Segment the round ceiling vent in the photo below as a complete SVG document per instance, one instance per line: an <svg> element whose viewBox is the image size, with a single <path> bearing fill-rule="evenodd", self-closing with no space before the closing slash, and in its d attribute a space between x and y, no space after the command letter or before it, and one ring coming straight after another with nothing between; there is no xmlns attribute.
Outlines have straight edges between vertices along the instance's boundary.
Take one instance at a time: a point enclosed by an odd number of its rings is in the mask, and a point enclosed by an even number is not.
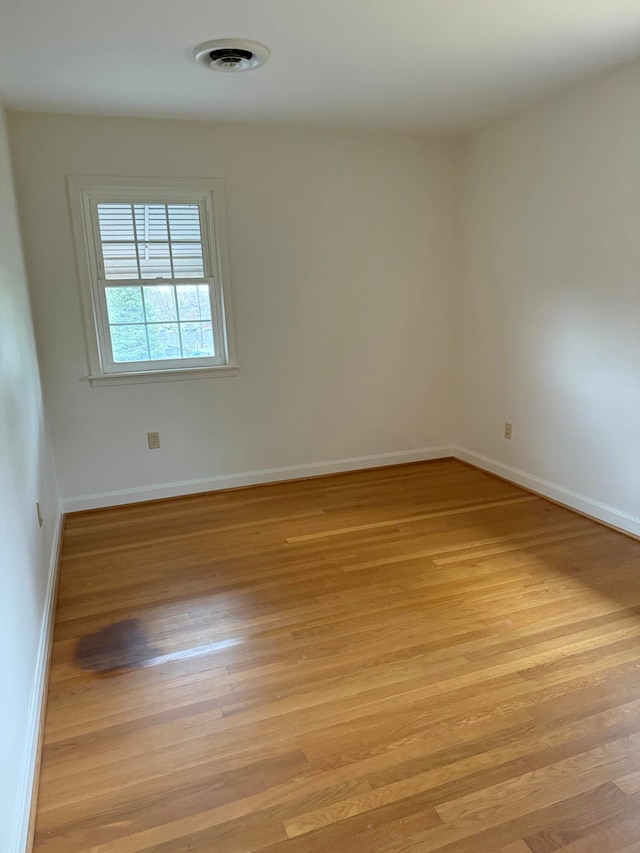
<svg viewBox="0 0 640 853"><path fill-rule="evenodd" d="M197 63L211 70L226 72L238 72L251 70L264 64L270 56L270 52L267 47L257 42L241 39L220 39L204 42L193 49L193 57Z"/></svg>

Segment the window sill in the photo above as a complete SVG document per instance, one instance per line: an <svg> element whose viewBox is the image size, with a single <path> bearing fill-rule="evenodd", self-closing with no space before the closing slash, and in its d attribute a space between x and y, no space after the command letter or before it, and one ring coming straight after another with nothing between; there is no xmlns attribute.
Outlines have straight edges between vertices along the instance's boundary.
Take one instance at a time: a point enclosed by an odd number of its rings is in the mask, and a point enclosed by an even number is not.
<svg viewBox="0 0 640 853"><path fill-rule="evenodd" d="M153 382L229 377L239 375L239 365L222 365L203 368L185 368L172 370L142 371L113 374L91 375L87 377L90 383L94 387L109 385L138 384L142 383Z"/></svg>

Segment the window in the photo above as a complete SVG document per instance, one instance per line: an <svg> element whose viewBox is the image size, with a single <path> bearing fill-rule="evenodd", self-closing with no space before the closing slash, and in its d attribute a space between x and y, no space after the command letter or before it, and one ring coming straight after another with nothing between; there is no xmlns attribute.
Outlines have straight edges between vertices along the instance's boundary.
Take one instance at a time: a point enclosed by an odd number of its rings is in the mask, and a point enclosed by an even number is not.
<svg viewBox="0 0 640 853"><path fill-rule="evenodd" d="M95 384L236 374L224 225L223 187L221 181L167 181L68 177L73 220L86 320L91 382Z"/></svg>

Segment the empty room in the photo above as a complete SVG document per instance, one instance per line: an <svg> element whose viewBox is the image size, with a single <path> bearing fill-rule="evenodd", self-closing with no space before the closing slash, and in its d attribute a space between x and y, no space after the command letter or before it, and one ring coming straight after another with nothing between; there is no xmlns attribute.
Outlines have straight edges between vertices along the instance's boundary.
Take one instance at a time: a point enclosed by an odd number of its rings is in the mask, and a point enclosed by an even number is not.
<svg viewBox="0 0 640 853"><path fill-rule="evenodd" d="M0 853L640 853L640 0L60 0L0 0Z"/></svg>

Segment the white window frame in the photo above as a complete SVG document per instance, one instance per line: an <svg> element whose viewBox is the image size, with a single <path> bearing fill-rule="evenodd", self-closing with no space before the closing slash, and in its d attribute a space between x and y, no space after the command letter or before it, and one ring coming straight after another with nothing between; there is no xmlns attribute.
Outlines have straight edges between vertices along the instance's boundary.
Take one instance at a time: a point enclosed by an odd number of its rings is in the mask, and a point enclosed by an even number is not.
<svg viewBox="0 0 640 853"><path fill-rule="evenodd" d="M67 179L78 270L84 317L89 371L88 379L92 385L117 384L237 375L239 369L236 361L224 199L224 185L222 179L196 179L136 178L68 175ZM205 278L185 280L191 283L207 283L210 287L213 331L217 355L211 358L191 358L115 363L112 354L105 294L106 290L97 217L98 202L153 203L183 203L198 204L201 212L201 231ZM138 284L179 284L186 279L155 279L141 279ZM118 286L118 280L113 278L107 284ZM131 282L122 281L123 287Z"/></svg>

